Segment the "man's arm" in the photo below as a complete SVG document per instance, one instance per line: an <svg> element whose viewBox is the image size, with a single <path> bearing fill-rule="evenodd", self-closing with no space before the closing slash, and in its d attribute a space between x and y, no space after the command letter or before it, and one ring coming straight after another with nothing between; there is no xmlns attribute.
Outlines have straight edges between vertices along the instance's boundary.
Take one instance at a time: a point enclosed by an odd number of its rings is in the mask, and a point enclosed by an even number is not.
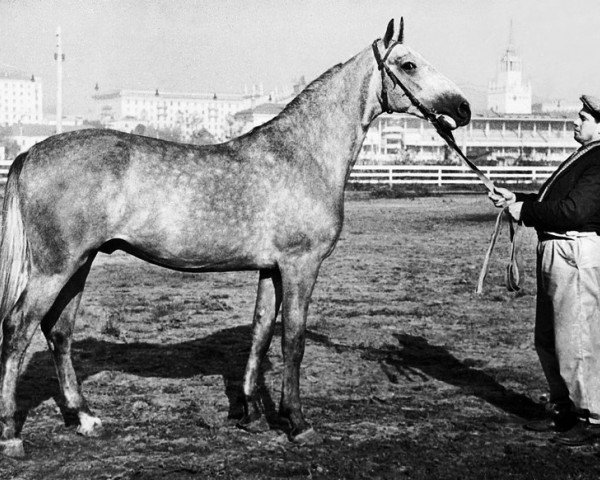
<svg viewBox="0 0 600 480"><path fill-rule="evenodd" d="M515 192L516 198L516 202L520 202L531 201L533 202L537 200L538 194L539 193L523 193L517 192L516 194Z"/></svg>

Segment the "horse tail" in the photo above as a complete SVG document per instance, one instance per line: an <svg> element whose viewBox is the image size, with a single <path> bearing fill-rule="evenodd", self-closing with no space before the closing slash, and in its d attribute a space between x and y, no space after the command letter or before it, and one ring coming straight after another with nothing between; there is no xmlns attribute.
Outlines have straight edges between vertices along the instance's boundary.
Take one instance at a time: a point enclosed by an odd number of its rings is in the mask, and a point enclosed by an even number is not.
<svg viewBox="0 0 600 480"><path fill-rule="evenodd" d="M29 278L30 264L30 257L27 238L23 222L19 197L19 177L27 152L18 156L10 167L3 204L2 235L0 246L0 352L2 343L2 325L5 320L19 300L25 289Z"/></svg>

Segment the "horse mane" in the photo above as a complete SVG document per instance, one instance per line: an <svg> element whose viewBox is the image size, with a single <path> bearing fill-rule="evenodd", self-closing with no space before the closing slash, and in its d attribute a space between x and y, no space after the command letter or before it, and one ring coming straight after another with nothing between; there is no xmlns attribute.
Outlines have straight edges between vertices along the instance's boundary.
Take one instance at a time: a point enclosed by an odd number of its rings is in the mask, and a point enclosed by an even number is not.
<svg viewBox="0 0 600 480"><path fill-rule="evenodd" d="M306 107L311 104L314 100L315 95L319 95L321 91L321 87L325 84L345 66L351 59L346 62L335 65L326 71L310 83L290 102L283 109L277 116L258 126L241 136L238 139L256 134L274 128L279 124L293 118L297 113L306 110Z"/></svg>
<svg viewBox="0 0 600 480"><path fill-rule="evenodd" d="M285 107L276 118L280 117L284 117L297 108L303 106L311 100L314 94L320 91L322 85L328 82L330 78L339 72L345 64L339 63L326 71L310 83L290 102Z"/></svg>

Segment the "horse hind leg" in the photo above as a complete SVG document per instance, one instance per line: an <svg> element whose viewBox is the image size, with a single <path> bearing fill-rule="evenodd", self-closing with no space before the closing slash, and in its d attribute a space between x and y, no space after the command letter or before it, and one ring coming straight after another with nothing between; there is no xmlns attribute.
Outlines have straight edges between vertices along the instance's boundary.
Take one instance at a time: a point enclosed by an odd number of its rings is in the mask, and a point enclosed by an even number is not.
<svg viewBox="0 0 600 480"><path fill-rule="evenodd" d="M60 407L67 426L77 425L77 433L86 436L98 436L102 430L102 423L100 419L92 414L84 397L73 366L71 356L72 338L76 316L83 292L86 280L95 256L93 254L87 261L69 280L60 293L52 308L44 317L41 324L41 329L45 336L55 364L61 393Z"/></svg>
<svg viewBox="0 0 600 480"><path fill-rule="evenodd" d="M261 365L268 350L273 336L275 322L281 303L282 295L280 271L275 270L261 270L259 279L256 303L253 320L252 344L245 372L243 390L244 415L237 425L245 430L256 432L268 430L269 426L264 416L265 410L261 400L257 385Z"/></svg>
<svg viewBox="0 0 600 480"><path fill-rule="evenodd" d="M47 276L33 270L30 275L26 287L18 301L4 320L2 326L4 335L0 360L0 450L7 456L23 456L24 452L14 416L17 410L16 389L20 371L27 348L38 325L50 309L69 276L57 275Z"/></svg>

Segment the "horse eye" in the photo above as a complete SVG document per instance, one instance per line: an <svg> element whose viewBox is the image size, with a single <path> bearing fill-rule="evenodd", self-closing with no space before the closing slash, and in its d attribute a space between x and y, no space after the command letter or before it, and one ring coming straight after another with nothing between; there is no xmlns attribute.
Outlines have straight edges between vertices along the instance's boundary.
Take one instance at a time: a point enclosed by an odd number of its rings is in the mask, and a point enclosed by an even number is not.
<svg viewBox="0 0 600 480"><path fill-rule="evenodd" d="M401 68L406 71L411 71L417 68L415 64L412 62L406 62L401 65Z"/></svg>

